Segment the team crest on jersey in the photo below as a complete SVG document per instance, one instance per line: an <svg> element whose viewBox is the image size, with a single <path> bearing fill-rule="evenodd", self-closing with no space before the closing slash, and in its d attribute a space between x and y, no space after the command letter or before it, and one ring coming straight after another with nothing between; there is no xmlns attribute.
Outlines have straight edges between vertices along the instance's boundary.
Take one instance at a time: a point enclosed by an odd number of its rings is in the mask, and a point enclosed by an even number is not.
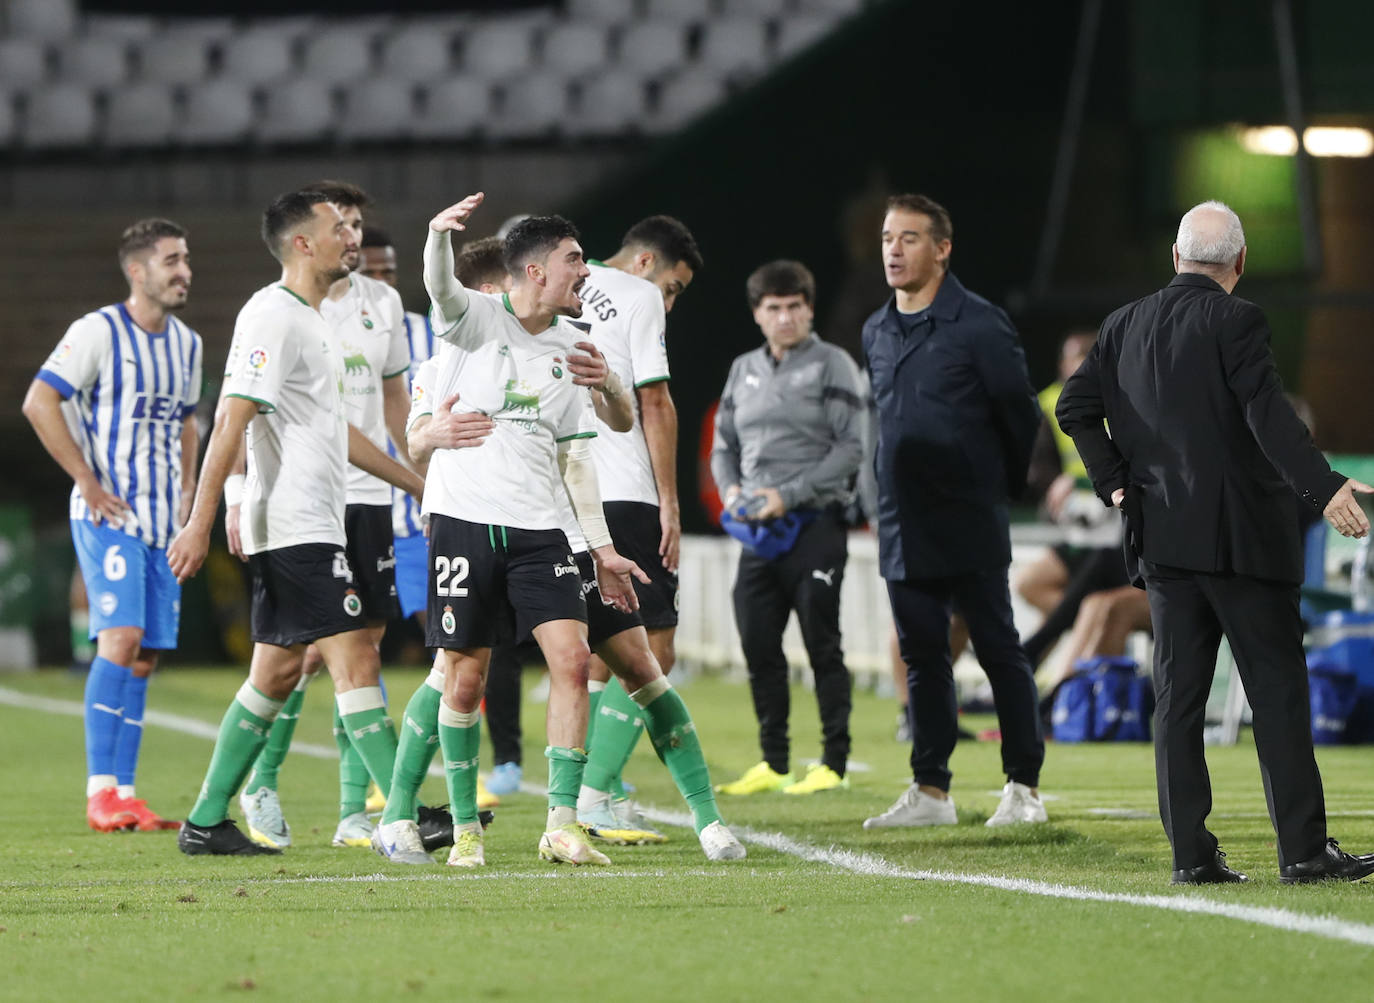
<svg viewBox="0 0 1374 1003"><path fill-rule="evenodd" d="M554 364L551 368L551 375L556 379L561 379L563 375L563 368L558 363L562 360L555 359Z"/></svg>
<svg viewBox="0 0 1374 1003"><path fill-rule="evenodd" d="M118 597L112 592L107 591L101 594L98 599L98 606L100 611L104 616L108 617L114 614L118 607Z"/></svg>
<svg viewBox="0 0 1374 1003"><path fill-rule="evenodd" d="M441 626L445 633L450 634L454 634L456 630L456 619L451 606L445 606L443 612L441 619Z"/></svg>
<svg viewBox="0 0 1374 1003"><path fill-rule="evenodd" d="M362 320L362 324L365 329L370 330L374 327L374 324L370 317L365 307L360 310Z"/></svg>
<svg viewBox="0 0 1374 1003"><path fill-rule="evenodd" d="M356 617L360 615L362 611L362 603L357 593L350 589L346 591L343 602L343 608L346 614L352 617Z"/></svg>

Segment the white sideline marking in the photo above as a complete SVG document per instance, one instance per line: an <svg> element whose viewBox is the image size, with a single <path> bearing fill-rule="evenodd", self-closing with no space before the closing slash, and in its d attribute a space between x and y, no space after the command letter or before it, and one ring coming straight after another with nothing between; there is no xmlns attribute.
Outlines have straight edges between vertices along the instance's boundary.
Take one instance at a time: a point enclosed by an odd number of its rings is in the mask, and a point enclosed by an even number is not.
<svg viewBox="0 0 1374 1003"><path fill-rule="evenodd" d="M760 832L740 827L732 829L740 840L808 861L867 876L953 883L1066 900L1125 904L1189 914L1215 916L1297 933L1305 933L1364 946L1374 946L1374 925L1358 923L1330 915L1318 916L1283 909L1217 901L1190 894L1164 896L1106 892L1094 889L997 875L905 869L875 855L837 848L824 848L794 840L781 833ZM0 687L0 704L78 717L85 715L82 703L39 697ZM194 718L162 712L147 711L145 721L168 729L214 740L219 728ZM693 819L686 813L660 810L645 806L641 811L646 818L674 826L691 827ZM311 877L281 880L300 882L407 880L428 879L420 875L410 878L379 875L363 877ZM292 743L292 749L317 758L337 758L337 749L306 743ZM501 872L466 877L487 880L515 876ZM535 785L522 782L522 790L531 793L543 791ZM590 872L600 875L632 875L636 872ZM554 877L558 872L533 872ZM721 873L713 870L702 872L713 875Z"/></svg>

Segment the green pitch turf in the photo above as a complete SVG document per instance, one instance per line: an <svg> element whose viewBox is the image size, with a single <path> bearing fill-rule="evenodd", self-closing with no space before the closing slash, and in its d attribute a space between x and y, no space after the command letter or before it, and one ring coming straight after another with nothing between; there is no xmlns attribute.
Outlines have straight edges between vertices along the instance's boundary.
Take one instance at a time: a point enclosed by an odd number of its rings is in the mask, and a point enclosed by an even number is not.
<svg viewBox="0 0 1374 1003"><path fill-rule="evenodd" d="M5 703L10 692L80 703L82 680L60 672L0 677L0 987L12 1000L199 998L297 1001L429 998L491 1000L1082 1000L1333 1001L1374 999L1374 878L1356 886L1280 887L1253 747L1208 750L1217 799L1212 821L1233 864L1250 873L1253 885L1198 891L1170 889L1167 847L1154 812L1152 765L1148 746L1050 746L1044 779L1051 824L1027 829L986 829L1002 781L996 743L961 743L954 760L958 827L863 832L861 819L884 809L908 783L905 749L891 741L892 705L861 692L855 695L853 758L871 768L851 773L852 789L798 799L777 794L721 801L726 820L746 838L750 857L740 863L708 864L689 828L666 827L672 841L660 847L609 848L612 868L574 870L539 863L535 854L545 803L531 793L506 797L487 836L487 869L477 874L395 868L366 850L330 848L337 790L333 761L295 753L283 769L280 795L297 844L282 857L221 860L181 856L172 833L97 835L84 827L82 729L79 717ZM174 669L154 679L138 790L163 815L187 812L209 760L210 740L157 722L159 713L213 728L242 677L238 671ZM758 759L748 690L707 677L684 686L716 780L731 779ZM1374 850L1374 748L1321 750L1332 833L1353 850ZM683 807L645 742L628 770L642 803L675 813ZM309 691L296 741L332 749L327 683ZM819 750L814 698L797 689L792 710L796 765ZM542 705L525 703L525 780L543 784ZM401 706L423 676L419 671L387 671L392 707ZM447 800L436 777L423 792L432 803Z"/></svg>

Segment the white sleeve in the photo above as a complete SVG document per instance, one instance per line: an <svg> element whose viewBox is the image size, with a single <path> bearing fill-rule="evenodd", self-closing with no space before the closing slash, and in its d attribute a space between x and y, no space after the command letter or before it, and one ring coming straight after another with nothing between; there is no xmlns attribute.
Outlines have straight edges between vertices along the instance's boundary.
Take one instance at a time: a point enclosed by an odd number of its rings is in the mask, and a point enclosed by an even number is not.
<svg viewBox="0 0 1374 1003"><path fill-rule="evenodd" d="M556 442L563 443L576 439L588 439L597 436L597 421L593 401L589 389L581 386L580 393L571 395L569 403L562 412L555 434Z"/></svg>
<svg viewBox="0 0 1374 1003"><path fill-rule="evenodd" d="M388 352L384 363L382 377L386 379L407 373L410 367L411 356L404 308L398 292L389 286L385 286L381 305L385 321L389 329Z"/></svg>
<svg viewBox="0 0 1374 1003"><path fill-rule="evenodd" d="M406 424L407 435L419 418L433 414L433 388L438 366L436 360L431 359L423 363L416 372L411 388L411 405Z"/></svg>
<svg viewBox="0 0 1374 1003"><path fill-rule="evenodd" d="M40 369L38 378L56 389L64 400L71 398L73 394L94 385L112 349L112 331L102 314L92 312L72 323L62 339Z"/></svg>
<svg viewBox="0 0 1374 1003"><path fill-rule="evenodd" d="M470 297L468 292L455 276L455 261L449 232L439 232L429 229L423 255L423 280L431 301L431 315L436 336L446 338L467 311Z"/></svg>
<svg viewBox="0 0 1374 1003"><path fill-rule="evenodd" d="M666 314L661 293L654 287L650 293L637 298L630 311L629 324L629 348L632 372L632 385L637 388L652 383L670 379L668 356L666 350Z"/></svg>
<svg viewBox="0 0 1374 1003"><path fill-rule="evenodd" d="M275 411L284 384L299 356L297 339L290 337L291 325L288 318L274 312L250 318L251 331L245 326L242 315L234 333L222 394L256 401L261 413Z"/></svg>
<svg viewBox="0 0 1374 1003"><path fill-rule="evenodd" d="M563 444L559 449L560 472L577 521L589 550L593 550L612 543L601 500L595 465L585 438Z"/></svg>

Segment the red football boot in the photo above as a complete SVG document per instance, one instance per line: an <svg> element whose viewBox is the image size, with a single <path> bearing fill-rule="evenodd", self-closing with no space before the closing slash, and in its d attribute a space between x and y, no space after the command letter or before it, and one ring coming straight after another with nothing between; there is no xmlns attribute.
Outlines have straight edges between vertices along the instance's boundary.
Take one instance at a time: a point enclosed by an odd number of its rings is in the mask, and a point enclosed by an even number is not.
<svg viewBox="0 0 1374 1003"><path fill-rule="evenodd" d="M134 798L120 800L120 805L133 814L136 820L136 827L138 831L145 831L178 830L181 825L180 821L164 819L151 810L144 799Z"/></svg>
<svg viewBox="0 0 1374 1003"><path fill-rule="evenodd" d="M87 813L87 820L90 827L98 832L112 832L135 827L138 822L137 816L128 806L127 802L119 798L116 788L107 786L88 798Z"/></svg>

